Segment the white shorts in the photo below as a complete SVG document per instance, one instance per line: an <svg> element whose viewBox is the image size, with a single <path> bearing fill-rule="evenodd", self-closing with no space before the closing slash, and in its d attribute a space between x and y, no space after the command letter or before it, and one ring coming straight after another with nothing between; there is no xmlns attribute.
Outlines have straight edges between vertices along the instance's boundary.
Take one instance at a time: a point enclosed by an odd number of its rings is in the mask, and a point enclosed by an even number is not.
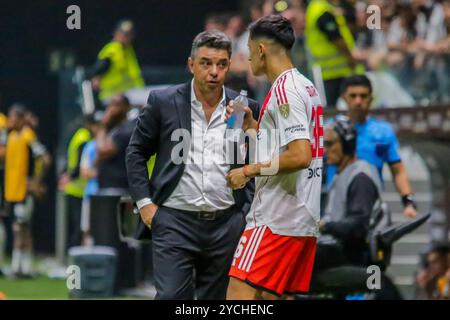
<svg viewBox="0 0 450 320"><path fill-rule="evenodd" d="M33 214L34 208L34 200L32 196L27 196L25 200L21 202L9 202L8 204L11 213L14 218L14 222L21 224L27 224L31 223L31 219Z"/></svg>

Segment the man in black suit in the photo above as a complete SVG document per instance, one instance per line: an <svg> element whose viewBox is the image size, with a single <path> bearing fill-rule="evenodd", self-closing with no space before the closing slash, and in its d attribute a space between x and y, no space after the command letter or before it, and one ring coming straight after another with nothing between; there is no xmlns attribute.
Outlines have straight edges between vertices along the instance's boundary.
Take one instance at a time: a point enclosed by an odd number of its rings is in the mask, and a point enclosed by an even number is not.
<svg viewBox="0 0 450 320"><path fill-rule="evenodd" d="M151 92L146 105L138 118L136 127L127 150L127 164L130 192L139 209L142 220L138 229L138 238L148 238L151 230L155 284L157 292L156 299L224 299L228 282L228 272L236 245L245 224L245 216L249 210L253 195L254 186L251 182L246 188L234 191L227 185L226 176L230 170L243 165L242 157L237 156L229 157L229 148L224 146L226 125L224 115L226 105L239 94L224 87L224 81L230 65L231 45L229 38L219 31L201 32L194 40L188 65L193 77L193 81L163 90ZM149 181L146 163L151 156L157 153L154 170ZM254 115L259 115L259 106L254 100L248 100ZM242 144L231 144L234 150L242 150Z"/></svg>

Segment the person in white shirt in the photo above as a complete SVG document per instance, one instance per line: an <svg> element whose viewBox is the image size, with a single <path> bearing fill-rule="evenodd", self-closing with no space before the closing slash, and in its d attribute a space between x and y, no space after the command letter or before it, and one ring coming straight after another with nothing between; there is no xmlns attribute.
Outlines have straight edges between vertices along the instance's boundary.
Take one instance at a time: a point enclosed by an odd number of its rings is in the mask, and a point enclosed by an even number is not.
<svg viewBox="0 0 450 320"><path fill-rule="evenodd" d="M252 183L242 190L232 190L227 184L226 177L230 170L243 165L235 158L229 159L224 143L226 125L224 115L227 103L239 94L223 86L230 64L231 42L223 33L215 31L201 32L194 40L188 65L193 76L192 81L163 90L156 90L151 92L147 103L139 117L127 150L127 167L130 192L139 209L142 220L138 231L140 239L152 236L153 267L157 299L225 299L228 282L228 271L238 241L245 224L244 217L249 210L253 193ZM156 153L155 165L150 180L147 168L147 161ZM256 101L249 99L249 106L257 114L259 107ZM188 141L187 148L178 148Z"/></svg>
<svg viewBox="0 0 450 320"><path fill-rule="evenodd" d="M249 27L250 32L249 45L252 72L256 75L266 75L272 86L261 109L258 121L254 120L250 109L246 108L243 130L251 136L256 137L256 163L232 170L228 176L229 185L234 189L242 188L250 178L256 177L256 187L254 199L247 220L247 225L235 253L230 273L230 281L226 299L239 299L278 298L295 293L308 292L314 261L319 222L321 178L323 147L323 111L320 99L314 85L294 67L289 53L295 39L293 30L289 20L279 15L270 15L260 19ZM232 103L227 110L229 117L234 110Z"/></svg>

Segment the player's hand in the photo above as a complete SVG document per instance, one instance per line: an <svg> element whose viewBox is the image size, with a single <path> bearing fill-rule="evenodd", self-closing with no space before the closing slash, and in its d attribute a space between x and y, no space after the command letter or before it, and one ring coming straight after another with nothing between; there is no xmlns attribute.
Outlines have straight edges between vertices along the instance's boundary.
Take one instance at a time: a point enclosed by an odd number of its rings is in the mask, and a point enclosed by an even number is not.
<svg viewBox="0 0 450 320"><path fill-rule="evenodd" d="M228 186L230 186L233 190L240 189L244 188L246 184L250 179L251 178L246 177L244 173L243 167L241 168L234 169L230 171L227 177Z"/></svg>
<svg viewBox="0 0 450 320"><path fill-rule="evenodd" d="M244 132L251 128L256 129L257 129L257 122L258 121L254 120L252 110L247 105L244 109L245 114L242 129ZM233 105L234 101L232 100L231 100L226 108L225 119L227 122L232 115L233 115L234 111Z"/></svg>
<svg viewBox="0 0 450 320"><path fill-rule="evenodd" d="M155 204L152 203L145 206L140 209L140 214L142 221L143 219L144 224L151 228L152 222L157 210L158 210L158 206Z"/></svg>
<svg viewBox="0 0 450 320"><path fill-rule="evenodd" d="M415 208L411 205L409 205L405 207L403 211L404 216L410 218L415 218L417 216L417 212Z"/></svg>

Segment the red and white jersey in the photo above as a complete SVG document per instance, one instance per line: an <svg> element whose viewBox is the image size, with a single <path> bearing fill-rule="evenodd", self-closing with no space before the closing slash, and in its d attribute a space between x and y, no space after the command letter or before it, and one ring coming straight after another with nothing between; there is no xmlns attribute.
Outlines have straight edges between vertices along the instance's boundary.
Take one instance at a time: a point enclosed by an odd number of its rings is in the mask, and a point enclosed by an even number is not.
<svg viewBox="0 0 450 320"><path fill-rule="evenodd" d="M256 162L263 162L271 160L286 149L288 144L292 141L300 139L310 140L312 155L312 160L309 168L288 174L275 175L277 171L277 167L265 169L261 171L262 176L256 177L256 189L252 206L247 216L247 230L264 225L268 226L272 233L289 236L318 236L318 225L320 217L320 201L322 177L323 139L323 110L319 96L313 84L296 69L291 69L282 73L274 82L265 100L259 116L256 149Z"/></svg>

